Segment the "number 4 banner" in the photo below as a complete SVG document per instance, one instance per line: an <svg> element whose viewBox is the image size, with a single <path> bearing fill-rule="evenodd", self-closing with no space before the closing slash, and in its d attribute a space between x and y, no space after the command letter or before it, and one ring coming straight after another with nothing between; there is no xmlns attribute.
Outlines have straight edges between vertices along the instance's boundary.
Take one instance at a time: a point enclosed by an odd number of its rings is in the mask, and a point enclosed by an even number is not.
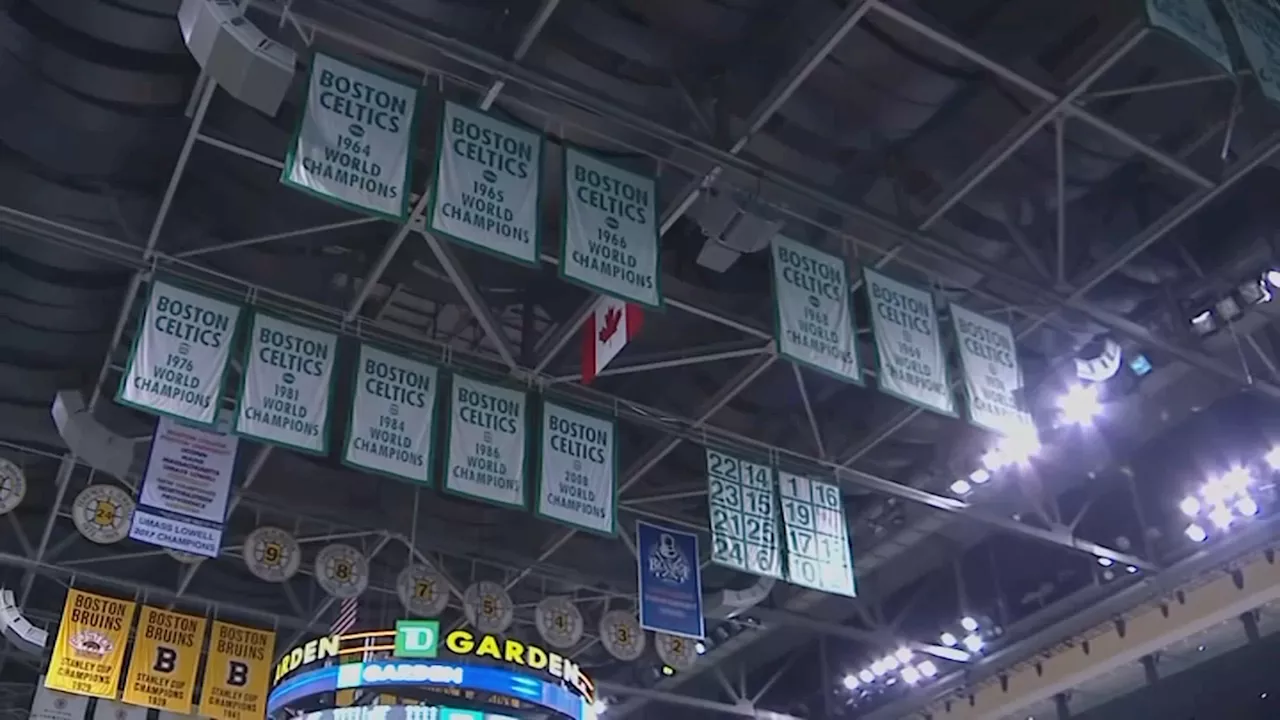
<svg viewBox="0 0 1280 720"><path fill-rule="evenodd" d="M745 460L708 448L706 452L713 562L745 572L781 578L780 549L774 475L772 467Z"/></svg>

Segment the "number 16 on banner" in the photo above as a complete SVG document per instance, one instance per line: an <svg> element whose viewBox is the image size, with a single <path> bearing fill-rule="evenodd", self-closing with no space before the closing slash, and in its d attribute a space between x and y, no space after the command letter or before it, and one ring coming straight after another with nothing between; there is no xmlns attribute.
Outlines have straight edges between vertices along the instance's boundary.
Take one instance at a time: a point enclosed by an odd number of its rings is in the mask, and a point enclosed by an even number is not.
<svg viewBox="0 0 1280 720"><path fill-rule="evenodd" d="M852 597L856 595L848 533L840 492L835 485L780 471L779 475L783 526L786 538L787 560L787 580L791 583L818 590Z"/></svg>

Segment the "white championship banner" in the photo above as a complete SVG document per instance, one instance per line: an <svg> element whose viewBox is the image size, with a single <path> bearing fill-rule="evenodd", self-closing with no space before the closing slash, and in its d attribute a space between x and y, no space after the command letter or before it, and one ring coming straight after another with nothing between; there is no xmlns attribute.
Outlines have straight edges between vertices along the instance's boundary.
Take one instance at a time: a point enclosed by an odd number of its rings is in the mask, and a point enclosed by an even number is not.
<svg viewBox="0 0 1280 720"><path fill-rule="evenodd" d="M475 380L455 374L452 381L452 399L448 414L449 427L444 486L444 490L475 499L522 508L526 506L525 478L528 470L529 421L528 414L528 397L524 392Z"/></svg>
<svg viewBox="0 0 1280 720"><path fill-rule="evenodd" d="M240 306L200 295L154 279L117 395L118 402L138 409L209 425L215 422L224 378L228 367L234 336L241 310Z"/></svg>
<svg viewBox="0 0 1280 720"><path fill-rule="evenodd" d="M927 291L896 281L868 268L864 268L864 278L869 300L873 331L876 343L878 370L877 383L881 391L933 411L952 416L956 414L948 373L946 351L940 334L937 314L932 295Z"/></svg>
<svg viewBox="0 0 1280 720"><path fill-rule="evenodd" d="M539 515L585 530L612 536L616 531L617 433L616 422L584 413L547 401L543 405L540 437L542 448L540 455L538 497L535 509Z"/></svg>
<svg viewBox="0 0 1280 720"><path fill-rule="evenodd" d="M772 255L776 333L779 353L790 360L845 381L862 383L848 277L844 259L777 235L772 244Z"/></svg>
<svg viewBox="0 0 1280 720"><path fill-rule="evenodd" d="M970 421L979 426L1006 435L1022 436L1034 429L1030 415L1022 410L1019 398L1021 394L1023 380L1017 356L1014 336L1009 326L953 304L950 307L960 357Z"/></svg>
<svg viewBox="0 0 1280 720"><path fill-rule="evenodd" d="M396 219L407 218L411 161L415 144L418 88L318 53L312 60L304 109L285 160L281 182L347 207Z"/></svg>
<svg viewBox="0 0 1280 720"><path fill-rule="evenodd" d="M356 467L419 483L430 485L439 372L434 366L380 350L366 344L361 346L354 379L346 443L343 458L346 463Z"/></svg>
<svg viewBox="0 0 1280 720"><path fill-rule="evenodd" d="M856 597L852 558L841 494L835 485L780 471L778 477L787 554L786 579L792 583L813 589L852 597Z"/></svg>
<svg viewBox="0 0 1280 720"><path fill-rule="evenodd" d="M653 178L624 170L577 149L567 146L564 152L564 199L565 215L562 219L560 276L614 297L650 307L661 307L659 231L656 204L656 184Z"/></svg>
<svg viewBox="0 0 1280 720"><path fill-rule="evenodd" d="M218 557L238 447L238 438L230 433L230 419L225 412L217 429L209 429L168 418L160 418L154 434L137 506L133 514L129 535L133 539L169 549L207 557Z"/></svg>
<svg viewBox="0 0 1280 720"><path fill-rule="evenodd" d="M529 265L539 264L539 247L542 138L539 134L496 119L486 113L446 101L441 126L429 218L431 231L450 237L472 247Z"/></svg>
<svg viewBox="0 0 1280 720"><path fill-rule="evenodd" d="M259 313L254 313L239 398L235 433L304 452L326 454L328 447L328 419L337 339L335 335L302 326Z"/></svg>

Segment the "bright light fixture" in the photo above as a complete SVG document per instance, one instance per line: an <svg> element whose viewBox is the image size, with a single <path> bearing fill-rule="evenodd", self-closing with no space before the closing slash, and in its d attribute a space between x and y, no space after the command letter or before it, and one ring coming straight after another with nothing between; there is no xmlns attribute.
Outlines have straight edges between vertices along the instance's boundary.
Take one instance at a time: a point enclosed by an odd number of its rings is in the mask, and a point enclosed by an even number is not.
<svg viewBox="0 0 1280 720"><path fill-rule="evenodd" d="M955 635L949 632L943 632L940 637L941 644L947 647L954 647L958 644L958 640Z"/></svg>
<svg viewBox="0 0 1280 720"><path fill-rule="evenodd" d="M878 660L873 662L870 668L871 672L877 677L882 677L889 672L889 668L886 667L883 660Z"/></svg>
<svg viewBox="0 0 1280 720"><path fill-rule="evenodd" d="M1189 517L1195 517L1200 513L1202 506L1199 500L1193 496L1188 496L1183 499L1179 505L1180 510Z"/></svg>
<svg viewBox="0 0 1280 720"><path fill-rule="evenodd" d="M1112 566L1115 562L1111 559L1106 557L1098 557L1097 562L1100 566L1104 567L1108 567Z"/></svg>
<svg viewBox="0 0 1280 720"><path fill-rule="evenodd" d="M1264 280L1274 288L1280 289L1280 270L1273 269L1267 271L1264 275Z"/></svg>
<svg viewBox="0 0 1280 720"><path fill-rule="evenodd" d="M856 689L862 684L856 675L848 674L843 677L843 685L845 689L851 691Z"/></svg>
<svg viewBox="0 0 1280 720"><path fill-rule="evenodd" d="M1257 503L1253 498L1248 495L1244 495L1235 503L1235 511L1244 517L1253 517L1260 511Z"/></svg>
<svg viewBox="0 0 1280 720"><path fill-rule="evenodd" d="M1186 528L1185 533L1188 538L1197 543L1204 542L1207 538L1207 533L1204 528L1197 524L1192 524Z"/></svg>
<svg viewBox="0 0 1280 720"><path fill-rule="evenodd" d="M974 618L967 616L960 620L961 625L967 632L973 632L977 630L979 626L978 622Z"/></svg>
<svg viewBox="0 0 1280 720"><path fill-rule="evenodd" d="M1264 457L1265 460L1272 469L1280 469L1280 446L1271 448Z"/></svg>
<svg viewBox="0 0 1280 720"><path fill-rule="evenodd" d="M917 669L924 678L931 678L937 675L938 669L936 665L930 660L926 660L917 665Z"/></svg>
<svg viewBox="0 0 1280 720"><path fill-rule="evenodd" d="M864 669L858 674L858 678L864 683L870 683L874 681L877 675L870 670Z"/></svg>
<svg viewBox="0 0 1280 720"><path fill-rule="evenodd" d="M1135 574L1140 570L1135 566L1130 565L1126 567L1126 571L1130 574Z"/></svg>
<svg viewBox="0 0 1280 720"><path fill-rule="evenodd" d="M596 715L602 715L607 711L609 706L607 701L603 699L598 699L593 706L593 710Z"/></svg>
<svg viewBox="0 0 1280 720"><path fill-rule="evenodd" d="M1219 482L1224 492L1230 495L1240 494L1246 491L1253 479L1251 473L1244 467L1237 466L1231 468L1220 478Z"/></svg>
<svg viewBox="0 0 1280 720"><path fill-rule="evenodd" d="M960 496L967 495L973 489L969 482L963 479L958 479L950 485L950 489L953 494Z"/></svg>
<svg viewBox="0 0 1280 720"><path fill-rule="evenodd" d="M1233 518L1233 514L1229 508L1220 505L1214 508L1209 512L1208 516L1211 522L1219 529L1224 530L1230 527Z"/></svg>
<svg viewBox="0 0 1280 720"><path fill-rule="evenodd" d="M984 642L981 636L974 634L970 634L964 638L963 643L965 648L971 652L975 653L981 650L984 646Z"/></svg>
<svg viewBox="0 0 1280 720"><path fill-rule="evenodd" d="M705 643L700 641L696 643L695 648L697 654L702 655L706 653L707 649Z"/></svg>
<svg viewBox="0 0 1280 720"><path fill-rule="evenodd" d="M901 663L907 663L913 658L913 651L905 647L900 647L895 652L895 656Z"/></svg>
<svg viewBox="0 0 1280 720"><path fill-rule="evenodd" d="M991 475L989 471L983 468L979 468L970 474L968 479L972 484L981 485L986 483L991 479Z"/></svg>
<svg viewBox="0 0 1280 720"><path fill-rule="evenodd" d="M907 683L911 685L918 683L921 678L919 671L914 667L908 666L902 669L901 675L902 679Z"/></svg>
<svg viewBox="0 0 1280 720"><path fill-rule="evenodd" d="M1101 413L1102 408L1099 396L1099 389L1097 385L1075 385L1070 388L1058 399L1058 406L1063 422L1082 426L1089 425Z"/></svg>
<svg viewBox="0 0 1280 720"><path fill-rule="evenodd" d="M881 661L883 666L889 671L897 670L901 665L897 657L890 655L885 658Z"/></svg>

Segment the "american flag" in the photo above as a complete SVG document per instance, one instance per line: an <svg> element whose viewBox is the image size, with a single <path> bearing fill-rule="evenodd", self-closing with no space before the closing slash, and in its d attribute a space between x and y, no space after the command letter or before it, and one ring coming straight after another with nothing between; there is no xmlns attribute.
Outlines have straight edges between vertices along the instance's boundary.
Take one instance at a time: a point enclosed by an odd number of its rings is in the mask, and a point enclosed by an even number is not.
<svg viewBox="0 0 1280 720"><path fill-rule="evenodd" d="M344 598L340 602L338 612L331 626L330 633L337 635L344 634L350 631L357 625L359 616L359 597Z"/></svg>

